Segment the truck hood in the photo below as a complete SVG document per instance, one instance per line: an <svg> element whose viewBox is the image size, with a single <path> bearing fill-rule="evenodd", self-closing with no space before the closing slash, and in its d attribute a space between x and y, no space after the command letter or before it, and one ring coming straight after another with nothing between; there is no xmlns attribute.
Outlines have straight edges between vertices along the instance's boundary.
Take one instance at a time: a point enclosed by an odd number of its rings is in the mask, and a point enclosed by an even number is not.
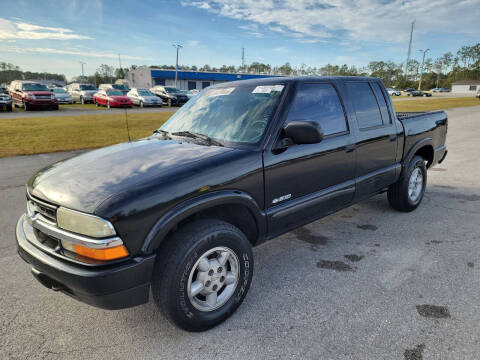
<svg viewBox="0 0 480 360"><path fill-rule="evenodd" d="M97 206L110 197L125 191L134 191L143 184L147 184L166 175L174 173L181 168L233 150L228 148L215 146L206 146L172 140L164 140L154 137L128 143L124 143L92 151L67 160L61 161L39 171L31 177L27 184L27 188L30 194L46 201L80 211L94 213Z"/></svg>

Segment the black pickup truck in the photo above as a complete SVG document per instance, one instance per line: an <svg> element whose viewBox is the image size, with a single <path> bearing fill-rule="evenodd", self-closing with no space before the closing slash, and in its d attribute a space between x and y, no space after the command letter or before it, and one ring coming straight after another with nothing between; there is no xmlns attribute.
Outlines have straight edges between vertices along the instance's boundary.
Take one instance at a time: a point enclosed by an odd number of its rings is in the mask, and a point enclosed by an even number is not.
<svg viewBox="0 0 480 360"><path fill-rule="evenodd" d="M303 78L274 78L233 82L210 87L192 99L148 138L95 150L52 165L34 174L26 185L27 211L19 220L16 229L19 255L29 264L35 277L48 288L61 291L85 303L108 309L118 309L147 303L151 288L154 301L170 321L186 330L197 331L208 329L229 317L242 302L252 281L253 267L252 247L379 193L385 192L392 207L401 211L413 211L421 202L427 182L427 169L442 161L446 155L447 115L441 111L425 113L395 113L386 89L379 79L350 77L307 77Z"/></svg>

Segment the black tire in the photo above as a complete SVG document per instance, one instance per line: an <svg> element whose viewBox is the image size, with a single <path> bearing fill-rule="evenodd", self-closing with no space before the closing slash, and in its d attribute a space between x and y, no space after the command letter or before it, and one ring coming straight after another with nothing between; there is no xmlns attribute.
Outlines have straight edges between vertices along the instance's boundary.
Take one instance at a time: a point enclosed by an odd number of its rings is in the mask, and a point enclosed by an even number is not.
<svg viewBox="0 0 480 360"><path fill-rule="evenodd" d="M427 170L425 160L419 155L413 157L408 166L403 172L399 180L394 184L389 187L387 194L388 200L392 208L404 212L409 212L415 210L421 202L423 198L427 182ZM414 202L409 196L409 183L411 175L418 168L420 171L423 179L421 192L420 192L418 197Z"/></svg>
<svg viewBox="0 0 480 360"><path fill-rule="evenodd" d="M59 105L56 105L52 107L52 110L59 110Z"/></svg>
<svg viewBox="0 0 480 360"><path fill-rule="evenodd" d="M203 219L188 224L173 234L161 247L158 252L158 259L155 266L152 284L152 293L156 305L170 322L187 331L204 331L222 322L232 315L242 302L249 289L253 273L253 257L251 245L245 235L236 227L226 222L214 219ZM237 257L239 264L238 272L239 276L233 293L223 305L213 311L201 311L194 306L189 298L187 286L190 274L197 261L208 251L216 247L225 247L231 250Z"/></svg>
<svg viewBox="0 0 480 360"><path fill-rule="evenodd" d="M12 105L10 105L6 107L6 111L8 112L12 112L13 110Z"/></svg>

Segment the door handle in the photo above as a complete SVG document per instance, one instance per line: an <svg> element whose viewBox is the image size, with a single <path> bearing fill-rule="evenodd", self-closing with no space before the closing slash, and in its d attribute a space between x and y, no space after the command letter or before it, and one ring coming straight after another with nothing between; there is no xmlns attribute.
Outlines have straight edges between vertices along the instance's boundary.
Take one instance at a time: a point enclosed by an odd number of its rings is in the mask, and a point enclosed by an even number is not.
<svg viewBox="0 0 480 360"><path fill-rule="evenodd" d="M355 144L347 144L345 148L347 153L353 152L355 150L356 146Z"/></svg>

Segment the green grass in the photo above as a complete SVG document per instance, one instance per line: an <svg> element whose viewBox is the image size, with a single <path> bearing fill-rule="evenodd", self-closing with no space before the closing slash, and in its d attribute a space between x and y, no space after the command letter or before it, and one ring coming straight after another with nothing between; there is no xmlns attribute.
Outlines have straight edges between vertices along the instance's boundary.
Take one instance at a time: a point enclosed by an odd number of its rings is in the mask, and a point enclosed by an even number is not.
<svg viewBox="0 0 480 360"><path fill-rule="evenodd" d="M407 100L398 100L394 98L392 99L396 112L415 112L439 110L447 109L452 108L461 107L480 106L480 99L472 97L442 98L435 98L426 98Z"/></svg>
<svg viewBox="0 0 480 360"><path fill-rule="evenodd" d="M0 157L64 151L99 147L127 141L128 140L124 114L108 114L101 113L76 116L67 116L24 118L0 119ZM173 113L137 113L128 115L130 135L133 140L151 135L153 130L161 126Z"/></svg>

